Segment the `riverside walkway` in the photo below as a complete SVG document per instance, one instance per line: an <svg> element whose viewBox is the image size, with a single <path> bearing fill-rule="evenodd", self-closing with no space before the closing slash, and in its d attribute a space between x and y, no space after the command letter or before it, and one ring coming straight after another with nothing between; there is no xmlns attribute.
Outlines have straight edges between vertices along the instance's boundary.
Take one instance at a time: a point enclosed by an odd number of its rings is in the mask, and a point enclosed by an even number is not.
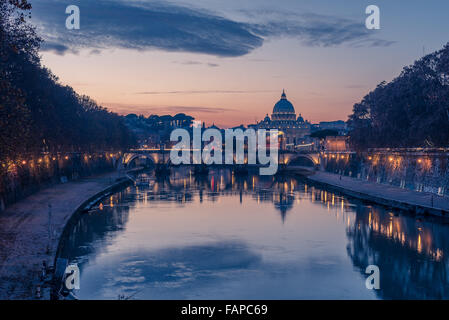
<svg viewBox="0 0 449 320"><path fill-rule="evenodd" d="M102 192L119 186L129 181L115 172L82 179L52 186L38 192L7 208L4 212L0 213L0 299L36 299L36 288L39 282L39 275L41 271L42 263L45 260L49 266L53 264L60 237L65 226L74 212L88 202L100 196ZM49 204L51 204L51 224L52 236L49 240ZM49 290L43 290L43 298L49 298ZM117 182L120 177L122 182Z"/></svg>
<svg viewBox="0 0 449 320"><path fill-rule="evenodd" d="M344 176L326 172L318 171L307 177L311 181L320 183L354 197L401 209L414 211L420 214L430 214L440 216L445 216L449 217L449 197L425 192L419 192L384 184L380 184Z"/></svg>

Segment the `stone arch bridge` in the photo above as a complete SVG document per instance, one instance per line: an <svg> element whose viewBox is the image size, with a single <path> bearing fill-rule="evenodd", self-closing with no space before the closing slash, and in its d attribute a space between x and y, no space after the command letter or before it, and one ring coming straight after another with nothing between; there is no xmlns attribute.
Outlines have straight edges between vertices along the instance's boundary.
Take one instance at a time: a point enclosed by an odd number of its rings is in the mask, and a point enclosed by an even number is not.
<svg viewBox="0 0 449 320"><path fill-rule="evenodd" d="M134 149L123 155L121 159L121 165L128 168L135 160L140 159L140 161L145 161L155 165L166 164L170 165L170 155L171 149ZM313 168L319 166L321 162L320 159L320 153L316 152L301 152L285 150L279 150L278 160L279 165L292 168L297 167L308 167ZM245 162L247 162L247 156L245 153ZM234 160L235 162L235 155Z"/></svg>

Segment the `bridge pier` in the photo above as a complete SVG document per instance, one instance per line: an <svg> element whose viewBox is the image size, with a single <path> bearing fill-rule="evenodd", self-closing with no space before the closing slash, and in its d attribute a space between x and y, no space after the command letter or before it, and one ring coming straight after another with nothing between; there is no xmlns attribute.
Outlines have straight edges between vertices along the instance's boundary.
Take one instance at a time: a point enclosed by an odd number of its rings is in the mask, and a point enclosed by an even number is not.
<svg viewBox="0 0 449 320"><path fill-rule="evenodd" d="M154 173L155 171L155 175L160 177L163 176L170 176L171 172L171 169L169 164L167 163L157 163L155 166Z"/></svg>
<svg viewBox="0 0 449 320"><path fill-rule="evenodd" d="M208 175L209 171L209 167L208 166L204 164L199 164L201 165L194 165L193 175L194 174L196 176L203 176Z"/></svg>
<svg viewBox="0 0 449 320"><path fill-rule="evenodd" d="M248 165L242 164L234 164L233 166L232 164L232 168L234 175L239 176L244 176L248 175Z"/></svg>

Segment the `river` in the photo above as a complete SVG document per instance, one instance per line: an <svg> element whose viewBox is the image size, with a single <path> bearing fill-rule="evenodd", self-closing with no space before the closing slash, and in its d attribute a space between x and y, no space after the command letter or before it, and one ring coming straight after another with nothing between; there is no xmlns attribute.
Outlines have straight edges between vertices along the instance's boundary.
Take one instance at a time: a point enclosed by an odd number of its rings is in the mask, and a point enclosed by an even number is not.
<svg viewBox="0 0 449 320"><path fill-rule="evenodd" d="M82 216L70 231L60 256L78 264L81 271L80 288L76 293L80 299L116 299L120 296L132 299L400 299L449 298L448 261L445 254L449 249L449 225L441 221L417 218L407 213L368 204L336 194L292 176L264 177L250 174L244 177L236 177L227 169L212 169L207 176L195 177L187 168L174 170L169 178L157 179L151 173L140 176L142 182L113 195ZM380 290L368 290L365 284L368 275L364 272L368 265L378 265L380 272Z"/></svg>

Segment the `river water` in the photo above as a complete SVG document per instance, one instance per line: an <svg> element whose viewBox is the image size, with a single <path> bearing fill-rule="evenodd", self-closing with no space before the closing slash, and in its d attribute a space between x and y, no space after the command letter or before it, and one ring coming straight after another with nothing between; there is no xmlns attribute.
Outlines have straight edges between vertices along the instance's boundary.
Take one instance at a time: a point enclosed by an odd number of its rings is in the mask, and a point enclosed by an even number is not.
<svg viewBox="0 0 449 320"><path fill-rule="evenodd" d="M80 288L76 293L80 299L118 299L119 295L131 299L402 299L449 298L448 263L446 255L449 249L449 225L428 218L420 219L402 212L393 212L382 207L359 202L306 183L294 177L262 177L255 175L236 177L226 169L212 170L207 177L196 177L187 169L178 169L167 179L157 179L151 174L142 175L142 184L130 187L106 199L88 213L84 214L71 230L60 255L79 266L81 271ZM368 290L365 284L368 275L364 272L368 265L378 265L380 272L380 290Z"/></svg>

